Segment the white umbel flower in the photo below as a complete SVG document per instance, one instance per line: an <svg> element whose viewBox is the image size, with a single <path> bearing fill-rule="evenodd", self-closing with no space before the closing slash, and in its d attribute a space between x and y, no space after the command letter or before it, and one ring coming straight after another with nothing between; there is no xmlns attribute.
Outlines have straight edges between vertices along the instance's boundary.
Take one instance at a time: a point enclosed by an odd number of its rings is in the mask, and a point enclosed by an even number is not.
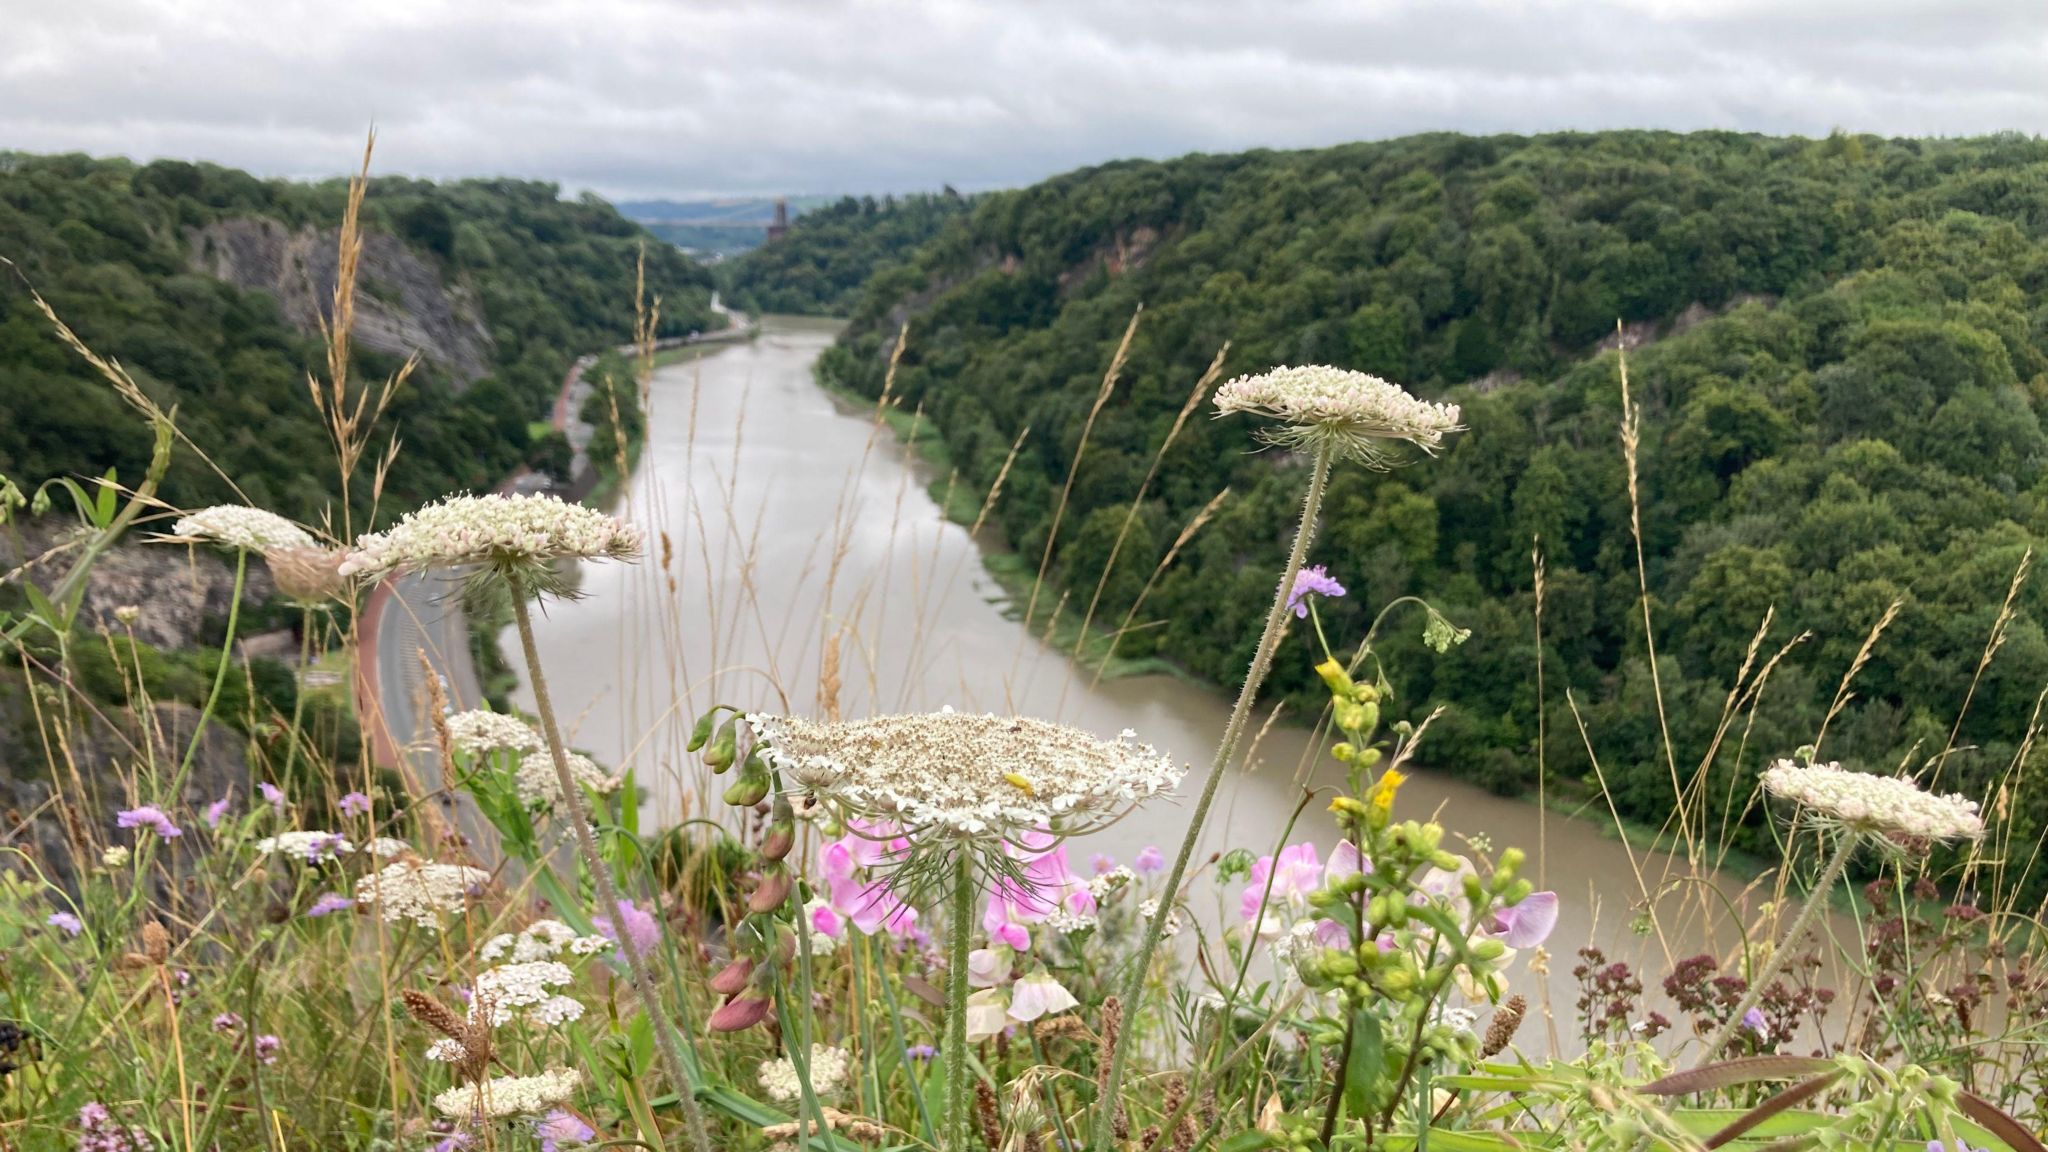
<svg viewBox="0 0 2048 1152"><path fill-rule="evenodd" d="M400 860L357 880L355 896L358 905L378 905L386 922L411 922L427 929L438 928L442 915L460 915L465 909L472 894L488 883L490 876L485 871L465 866Z"/></svg>
<svg viewBox="0 0 2048 1152"><path fill-rule="evenodd" d="M607 514L544 494L520 495L452 496L408 514L387 531L361 536L341 570L343 574L377 577L396 570L420 570L446 566L479 565L499 569L529 567L560 559L629 558L639 553L642 532Z"/></svg>
<svg viewBox="0 0 2048 1152"><path fill-rule="evenodd" d="M747 717L763 757L793 783L839 803L851 812L896 823L907 836L932 835L991 840L1022 836L1042 826L1068 835L1107 825L1141 801L1176 787L1185 769L1148 745L1123 738L1107 742L1076 729L1039 720L943 711L823 724L795 717L757 714Z"/></svg>
<svg viewBox="0 0 2048 1152"><path fill-rule="evenodd" d="M1403 440L1432 455L1440 448L1445 435L1461 430L1459 406L1421 401L1397 385L1367 373L1326 366L1280 367L1261 374L1238 377L1220 387L1214 396L1217 415L1245 412L1271 417L1281 423L1258 433L1262 439L1277 446L1311 448L1331 447L1338 457L1354 459L1370 467L1383 468L1393 461L1389 444Z"/></svg>
<svg viewBox="0 0 2048 1152"><path fill-rule="evenodd" d="M1782 759L1762 773L1762 785L1770 794L1794 801L1819 817L1849 830L1893 840L1935 841L1976 840L1985 832L1977 803L1958 794L1944 796L1928 793L1910 780L1845 770L1835 763L1805 765Z"/></svg>
<svg viewBox="0 0 2048 1152"><path fill-rule="evenodd" d="M460 1086L441 1093L434 1098L435 1107L446 1116L464 1119L486 1119L542 1113L571 1099L580 1083L581 1073L570 1068L552 1068L536 1076L492 1078L481 1083Z"/></svg>
<svg viewBox="0 0 2048 1152"><path fill-rule="evenodd" d="M530 805L551 806L561 800L561 788L553 757L546 750L531 753L523 759L516 775L515 788L521 799ZM622 784L622 778L609 775L588 757L571 751L565 755L570 776L578 785L606 794L616 791Z"/></svg>
<svg viewBox="0 0 2048 1152"><path fill-rule="evenodd" d="M315 543L311 535L287 519L262 509L232 505L216 505L182 516L173 526L171 538L181 542L210 543L230 549L252 551L261 554L290 549L313 548Z"/></svg>
<svg viewBox="0 0 2048 1152"><path fill-rule="evenodd" d="M514 716L481 710L470 710L449 715L444 722L452 751L469 755L482 755L501 750L529 753L537 751L544 745L541 737L530 725Z"/></svg>
<svg viewBox="0 0 2048 1152"><path fill-rule="evenodd" d="M279 853L316 863L355 851L354 847L347 839L336 833L320 831L288 831L256 841L254 849L263 854Z"/></svg>
<svg viewBox="0 0 2048 1152"><path fill-rule="evenodd" d="M829 1095L845 1082L850 1064L847 1050L813 1043L809 1071L813 1093L821 1097ZM770 1098L781 1103L794 1103L801 1097L801 1086L793 1062L787 1057L766 1060L759 1066L758 1081Z"/></svg>

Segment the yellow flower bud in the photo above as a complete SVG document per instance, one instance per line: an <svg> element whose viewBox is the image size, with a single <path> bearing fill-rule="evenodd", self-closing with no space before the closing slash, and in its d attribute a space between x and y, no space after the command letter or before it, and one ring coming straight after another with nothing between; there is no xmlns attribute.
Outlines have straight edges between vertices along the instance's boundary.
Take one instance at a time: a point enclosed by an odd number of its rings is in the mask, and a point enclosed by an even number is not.
<svg viewBox="0 0 2048 1152"><path fill-rule="evenodd" d="M1354 691L1353 682L1342 664L1332 658L1324 661L1316 666L1315 670L1335 697L1349 697Z"/></svg>

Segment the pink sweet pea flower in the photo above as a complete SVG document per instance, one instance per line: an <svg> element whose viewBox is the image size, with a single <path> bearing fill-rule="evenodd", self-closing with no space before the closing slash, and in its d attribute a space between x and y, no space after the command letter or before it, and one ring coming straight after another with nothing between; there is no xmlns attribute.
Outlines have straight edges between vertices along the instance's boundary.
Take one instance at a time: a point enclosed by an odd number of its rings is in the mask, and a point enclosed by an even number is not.
<svg viewBox="0 0 2048 1152"><path fill-rule="evenodd" d="M1533 892L1516 905L1500 909L1494 913L1494 927L1502 943L1513 949L1532 947L1542 943L1553 932L1559 916L1559 902L1557 894L1551 891Z"/></svg>
<svg viewBox="0 0 2048 1152"><path fill-rule="evenodd" d="M859 873L896 860L909 849L908 840L894 834L893 825L855 820L849 820L846 835L826 846L821 855L825 881L824 886L830 908L866 935L882 931L899 938L913 931L918 913L897 896L886 877L863 879Z"/></svg>
<svg viewBox="0 0 2048 1152"><path fill-rule="evenodd" d="M1085 881L1070 870L1064 845L1035 852L1010 845L1009 856L1026 862L1021 870L1022 882L1010 877L1000 878L990 893L982 925L992 939L1021 952L1029 947L1028 925L1044 922L1054 911L1062 909L1072 916L1093 916L1097 911L1096 902Z"/></svg>
<svg viewBox="0 0 2048 1152"><path fill-rule="evenodd" d="M1312 841L1282 848L1277 858L1270 856L1261 857L1251 869L1241 901L1241 913L1245 920L1256 922L1260 936L1272 937L1284 932L1292 918L1279 915L1283 909L1299 912L1306 909L1306 896L1321 886L1322 869L1316 849ZM1266 891L1270 880L1271 892Z"/></svg>
<svg viewBox="0 0 2048 1152"><path fill-rule="evenodd" d="M1020 1022L1029 1022L1047 1015L1056 1015L1077 1006L1078 1000L1045 970L1040 968L1021 978L1013 988L1008 1013L1009 1017Z"/></svg>
<svg viewBox="0 0 2048 1152"><path fill-rule="evenodd" d="M808 906L810 922L813 930L829 938L840 939L845 931L845 919L829 903L815 902Z"/></svg>

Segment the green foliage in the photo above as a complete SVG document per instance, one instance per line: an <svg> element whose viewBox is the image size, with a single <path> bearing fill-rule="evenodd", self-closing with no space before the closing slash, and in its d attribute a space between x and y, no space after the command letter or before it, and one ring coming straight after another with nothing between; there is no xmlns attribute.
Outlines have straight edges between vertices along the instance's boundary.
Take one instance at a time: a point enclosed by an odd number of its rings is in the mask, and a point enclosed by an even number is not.
<svg viewBox="0 0 2048 1152"><path fill-rule="evenodd" d="M1741 772L1811 739L1859 645L1893 599L1904 605L1828 733L1827 756L1884 768L1942 753L1950 722L1971 698L1940 784L1982 795L2018 749L2048 669L2038 582L2021 589L2006 640L1970 695L1979 660L2016 567L2048 530L2048 448L2039 419L2048 379L2048 143L2018 138L1820 142L1722 133L1618 132L1486 139L1438 135L1320 150L1108 164L976 201L969 215L875 278L821 374L873 397L903 308L913 317L895 391L943 434L968 483L987 489L1012 438L1030 426L994 517L1028 555L1042 544L1104 367L1134 307L1145 309L1122 381L1096 423L1065 514L1053 573L1073 584L1101 552L1105 511L1127 507L1189 386L1226 340L1231 373L1316 361L1386 373L1422 395L1461 402L1468 427L1441 459L1383 475L1341 469L1331 484L1315 555L1356 594L1327 606L1326 625L1355 630L1367 605L1428 591L1474 639L1433 660L1412 630L1382 641L1387 658L1419 673L1397 707L1406 717L1452 705L1419 758L1508 792L1534 788L1538 767L1532 543L1542 539L1549 769L1563 783L1592 780L1590 759L1561 699L1571 689L1623 816L1656 824L1670 817L1672 790L1643 636L1621 420L1615 322L1629 323L1631 389L1643 422L1639 465L1643 546L1664 698L1680 774L1707 748L1759 626L1772 614L1749 678L1795 635L1811 633L1774 667L1739 753L1731 737L1707 789L1722 798ZM1146 602L1156 653L1218 684L1238 682L1300 483L1296 466L1253 443L1254 420L1192 421L1165 457L1097 615L1117 619L1133 595L1122 570L1148 571L1183 525L1226 484L1235 492ZM1308 664L1282 657L1272 687L1312 714L1320 702ZM2031 784L2013 801L2042 821L2048 794ZM1760 819L1737 838L1762 848Z"/></svg>
<svg viewBox="0 0 2048 1152"><path fill-rule="evenodd" d="M99 475L110 467L139 478L148 463L149 439L135 435L133 418L87 364L60 343L24 288L32 285L95 351L120 362L165 409L177 407L181 428L257 505L312 522L334 497L333 449L306 392L308 375L325 370L316 337L288 325L273 296L232 286L195 271L196 230L221 221L266 218L329 245L346 196L344 183L295 184L208 165L0 153L0 253L20 271L0 287L0 474L40 477ZM369 441L377 451L395 434L403 443L379 509L387 517L447 491L489 488L529 456L528 420L542 416L576 354L623 341L633 329L635 262L646 234L594 197L566 201L553 184L504 180L447 182L375 179L363 209L366 230L400 238L455 291L477 302L491 340L489 376L465 387L426 363L414 373ZM663 336L709 327L709 275L670 247L652 242L646 249L648 291L663 296ZM163 498L181 506L240 499L195 451L180 450L165 481ZM357 378L378 379L398 366L388 358L358 349ZM366 280L362 290L373 297L386 289Z"/></svg>
<svg viewBox="0 0 2048 1152"><path fill-rule="evenodd" d="M735 306L748 311L844 316L852 312L871 277L883 276L900 267L911 252L968 211L971 201L949 188L941 193L877 199L845 197L833 205L809 210L795 220L784 237L751 250L729 264L722 278Z"/></svg>

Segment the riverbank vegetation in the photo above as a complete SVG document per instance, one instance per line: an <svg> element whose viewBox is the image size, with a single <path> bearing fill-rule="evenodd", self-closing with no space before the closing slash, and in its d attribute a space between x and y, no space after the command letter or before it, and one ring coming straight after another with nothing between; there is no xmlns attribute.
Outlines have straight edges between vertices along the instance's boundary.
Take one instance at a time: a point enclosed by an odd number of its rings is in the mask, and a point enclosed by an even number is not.
<svg viewBox="0 0 2048 1152"><path fill-rule="evenodd" d="M908 272L907 263L914 252L970 207L972 200L948 188L941 193L883 197L845 197L835 203L811 208L793 221L786 235L749 251L720 267L720 280L732 304L745 312L837 316L850 315L872 283L900 284Z"/></svg>
<svg viewBox="0 0 2048 1152"><path fill-rule="evenodd" d="M1946 742L1898 745L1878 772L1838 768L1877 669L1916 656L1894 614L1813 640L1835 694L1811 728L1778 730L1774 633L1741 650L1714 729L1657 726L1671 824L1597 896L1638 928L1625 958L1557 930L1574 893L1543 890L1540 845L1496 843L1403 792L1421 765L1498 758L1454 737L1458 705L1407 713L1519 622L1490 609L1459 569L1416 596L1376 588L1388 560L1348 536L1391 501L1425 542L1417 501L1434 473L1472 474L1472 444L1505 420L1471 390L1441 402L1337 364L1223 376L1212 348L1136 462L1120 526L1088 511L1096 447L1131 442L1110 401L1157 370L1149 307L1097 361L1065 470L988 488L985 511L1051 499L1035 576L1096 587L1062 533L1131 549L1148 490L1220 479L1179 470L1183 444L1231 435L1264 447L1246 491L1165 524L1124 622L1197 560L1210 583L1202 628L1231 617L1238 700L1214 749L1172 749L1032 718L956 713L842 717L840 620L776 621L824 638L816 684L765 683L696 717L686 741L601 765L569 747L535 640L534 612L575 612L572 565L646 564L670 597L727 595L714 561L742 531L705 502L682 540L548 496L447 496L384 525L164 500L180 417L84 343L73 348L149 452L128 485L0 486L0 516L66 528L0 626L26 678L49 787L0 864L0 1140L90 1152L612 1148L942 1152L1524 1152L1528 1149L2043 1152L2043 927L2026 882L2039 856L2031 730L1994 781L1965 769L1956 734L2022 643L2028 567L2018 560L1985 595L1969 693L1942 703ZM346 654L368 589L401 573L454 567L510 612L535 715L451 709L435 675L418 684L431 732L395 764L311 738L298 702L246 657L160 670L78 606L94 562L148 515L164 542L222 558L234 574L219 650L236 654L251 573L264 576ZM1658 523L1645 375L1675 389L1650 350L1578 367L1586 467L1603 451L1621 492L1604 553L1623 553L1603 594L1633 605L1646 625L1620 642L1647 654L1673 634L1651 586ZM1212 802L1269 715L1268 683L1291 684L1329 772L1274 826L1230 825L1227 851L1199 852ZM1535 546L1527 643L1493 672L1546 702L1584 685L1563 649L1570 552ZM332 507L342 510L376 430L352 405L382 385L323 378L310 406L339 453ZM1087 861L1065 838L1177 800L1191 815L1184 839ZM1560 708L1595 750L1686 705L1653 658L1631 713ZM186 726L134 723L120 752L83 770L73 751L111 708L150 718L149 693L171 686L196 705ZM251 738L227 775L193 769L232 708ZM1760 875L1729 878L1713 866L1738 839L1770 846ZM677 812L643 813L641 788L659 771L685 781ZM1610 814L1624 805L1603 757L1589 771ZM349 327L336 327L323 362L352 365ZM672 643L654 627L622 630L622 643ZM646 296L632 331L651 370ZM1572 973L1575 997L1552 996L1551 969Z"/></svg>
<svg viewBox="0 0 2048 1152"><path fill-rule="evenodd" d="M877 396L902 316L910 321L892 395L937 428L974 491L1008 468L998 522L1027 556L1051 548L1053 576L1100 573L1119 538L1118 570L1102 592L1114 620L1179 530L1226 487L1232 494L1147 602L1161 626L1123 639L1119 652L1159 657L1225 685L1243 668L1258 584L1285 544L1268 527L1288 501L1289 476L1242 426L1198 419L1182 430L1148 488L1139 484L1195 380L1226 343L1230 372L1309 360L1373 371L1463 403L1470 428L1432 468L1335 477L1322 556L1368 593L1332 611L1352 627L1371 603L1427 592L1476 630L1474 643L1414 668L1400 709L1411 718L1451 705L1424 760L1506 793L1537 792L1539 769L1595 793L1594 755L1623 817L1659 825L1669 817L1672 767L1663 745L1706 746L1752 645L1773 667L1750 747L1781 747L1817 729L1835 701L1841 668L1880 618L1888 631L1830 732L1841 757L1874 768L1939 753L1945 779L1980 791L2003 777L2030 733L2048 665L2039 587L2014 578L2043 535L2048 293L2048 144L2017 137L1938 141L1617 132L1522 139L1434 136L1324 150L1110 164L983 199L893 277L873 283L826 375ZM1526 666L1537 645L1535 551L1545 566L1542 647L1555 709L1566 690L1595 740L1590 749L1567 711L1544 715ZM1616 343L1629 344L1639 430L1637 491L1616 448L1621 400ZM1637 494L1657 665L1644 644L1630 499ZM1124 382L1098 402L1102 368L1142 303ZM1280 671L1275 689L1307 707L1321 690L1304 668ZM2029 827L2048 826L2048 796L2012 795ZM1078 467L1059 539L1048 541L1069 467ZM1707 790L1726 796L1740 779L1734 765L1715 768ZM2000 660L1978 672L1985 639L2000 620ZM1389 658L1416 663L1411 640L1393 642ZM1769 851L1755 824L1738 841Z"/></svg>

